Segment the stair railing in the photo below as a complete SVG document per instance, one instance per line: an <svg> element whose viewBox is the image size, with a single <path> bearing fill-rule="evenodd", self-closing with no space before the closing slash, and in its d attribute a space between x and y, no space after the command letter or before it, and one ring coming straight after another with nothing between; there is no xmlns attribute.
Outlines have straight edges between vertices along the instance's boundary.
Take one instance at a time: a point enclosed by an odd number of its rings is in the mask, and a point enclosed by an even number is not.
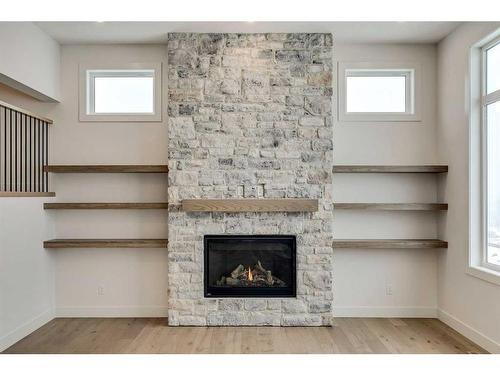
<svg viewBox="0 0 500 375"><path fill-rule="evenodd" d="M0 192L13 193L24 193L49 192L49 180L48 173L44 169L48 165L49 139L49 126L53 121L7 103L0 101Z"/></svg>

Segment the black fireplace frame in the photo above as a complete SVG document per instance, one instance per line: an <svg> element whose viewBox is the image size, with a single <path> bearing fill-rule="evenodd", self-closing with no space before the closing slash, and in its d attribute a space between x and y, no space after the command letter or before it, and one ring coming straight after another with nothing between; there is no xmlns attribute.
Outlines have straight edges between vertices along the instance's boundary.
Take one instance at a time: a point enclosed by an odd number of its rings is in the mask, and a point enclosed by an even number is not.
<svg viewBox="0 0 500 375"><path fill-rule="evenodd" d="M205 298L296 298L296 275L297 271L296 264L296 235L204 235L204 242L204 295ZM244 287L236 287L228 288L209 286L209 275L207 271L209 262L208 240L223 239L243 240L256 239L291 240L291 266L293 271L291 277L291 285L287 288L265 287L254 288Z"/></svg>

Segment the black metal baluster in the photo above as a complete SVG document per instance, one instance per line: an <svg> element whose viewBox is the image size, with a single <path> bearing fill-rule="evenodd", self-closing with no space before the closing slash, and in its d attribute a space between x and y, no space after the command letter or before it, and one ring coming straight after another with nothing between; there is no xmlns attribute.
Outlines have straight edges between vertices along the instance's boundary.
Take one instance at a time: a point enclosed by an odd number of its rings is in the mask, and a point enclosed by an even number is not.
<svg viewBox="0 0 500 375"><path fill-rule="evenodd" d="M48 139L49 124L47 123L45 123L46 128L45 135L45 168L47 168L45 171L45 187L47 192L49 191L48 178L48 173L47 169L48 165L48 146L49 148Z"/></svg>
<svg viewBox="0 0 500 375"><path fill-rule="evenodd" d="M40 140L41 126L41 122L42 121L38 120L38 124L37 135L38 135L37 140L37 148L38 152L37 157L37 174L38 178L37 183L38 181L38 189L39 193L41 191L40 170L41 159L40 154L41 147Z"/></svg>
<svg viewBox="0 0 500 375"><path fill-rule="evenodd" d="M9 191L12 191L12 110L9 109L9 129L10 127L9 136L10 143L9 146Z"/></svg>
<svg viewBox="0 0 500 375"><path fill-rule="evenodd" d="M38 149L37 151L38 142L37 144L38 120L34 118L34 191L36 192L38 191L37 178L37 165L38 167L37 161Z"/></svg>
<svg viewBox="0 0 500 375"><path fill-rule="evenodd" d="M5 108L4 111L4 191L7 191L7 108Z"/></svg>
<svg viewBox="0 0 500 375"><path fill-rule="evenodd" d="M44 149L45 127L45 123L43 120L41 123L42 142L41 140L41 184L42 188L41 191L45 192L44 174L43 170L44 162L45 162L44 157L45 154Z"/></svg>
<svg viewBox="0 0 500 375"><path fill-rule="evenodd" d="M18 125L19 127L19 190L20 192L24 192L23 187L23 146L24 148L23 141L23 119L25 115L21 113L20 112L20 117Z"/></svg>
<svg viewBox="0 0 500 375"><path fill-rule="evenodd" d="M32 169L31 171L33 179L32 182L32 188L33 192L36 191L35 174L35 158L36 152L35 154L36 147L35 140L36 132L35 134L36 128L36 119L32 118L32 130L33 134L31 142L32 151Z"/></svg>
<svg viewBox="0 0 500 375"><path fill-rule="evenodd" d="M35 183L37 187L36 191L39 192L41 191L40 178L40 168L39 170L40 163L40 120L38 119L37 118L36 133L35 143L36 147L36 181Z"/></svg>
<svg viewBox="0 0 500 375"><path fill-rule="evenodd" d="M33 119L33 141L32 139L33 155L33 192L36 192L36 119Z"/></svg>
<svg viewBox="0 0 500 375"><path fill-rule="evenodd" d="M33 141L32 143L33 135L33 118L30 117L30 138L29 145L30 143L29 152L29 170L30 184L29 191L32 192L33 184L32 162L33 156Z"/></svg>
<svg viewBox="0 0 500 375"><path fill-rule="evenodd" d="M25 117L24 128L24 146L25 144L24 153L24 161L25 159L24 166L24 183L25 181L24 191L28 192L27 175L28 164L27 153L28 146L27 139L27 127L28 117Z"/></svg>
<svg viewBox="0 0 500 375"><path fill-rule="evenodd" d="M7 108L4 108L3 111L3 187L4 191L7 191ZM2 130L1 128L0 131Z"/></svg>
<svg viewBox="0 0 500 375"><path fill-rule="evenodd" d="M18 160L18 130L17 132L18 125L18 112L15 112L14 115L14 189L17 193L18 188L17 184Z"/></svg>

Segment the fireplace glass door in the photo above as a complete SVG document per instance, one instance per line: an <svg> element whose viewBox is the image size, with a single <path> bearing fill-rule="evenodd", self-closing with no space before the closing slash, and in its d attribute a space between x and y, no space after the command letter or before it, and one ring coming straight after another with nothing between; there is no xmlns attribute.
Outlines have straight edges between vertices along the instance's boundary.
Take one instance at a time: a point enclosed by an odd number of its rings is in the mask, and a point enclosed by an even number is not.
<svg viewBox="0 0 500 375"><path fill-rule="evenodd" d="M296 297L296 236L279 235L207 235L204 238L204 287L205 297Z"/></svg>

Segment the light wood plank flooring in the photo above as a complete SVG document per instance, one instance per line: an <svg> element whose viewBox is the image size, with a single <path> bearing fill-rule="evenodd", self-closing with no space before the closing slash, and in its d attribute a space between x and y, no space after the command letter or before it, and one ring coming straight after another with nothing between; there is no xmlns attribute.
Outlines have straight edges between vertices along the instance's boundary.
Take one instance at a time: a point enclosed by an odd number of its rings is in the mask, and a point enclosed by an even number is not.
<svg viewBox="0 0 500 375"><path fill-rule="evenodd" d="M336 318L335 327L167 327L166 319L148 318L58 318L50 322L9 348L3 353L212 353L408 353L485 353L484 350L441 322L435 319Z"/></svg>

